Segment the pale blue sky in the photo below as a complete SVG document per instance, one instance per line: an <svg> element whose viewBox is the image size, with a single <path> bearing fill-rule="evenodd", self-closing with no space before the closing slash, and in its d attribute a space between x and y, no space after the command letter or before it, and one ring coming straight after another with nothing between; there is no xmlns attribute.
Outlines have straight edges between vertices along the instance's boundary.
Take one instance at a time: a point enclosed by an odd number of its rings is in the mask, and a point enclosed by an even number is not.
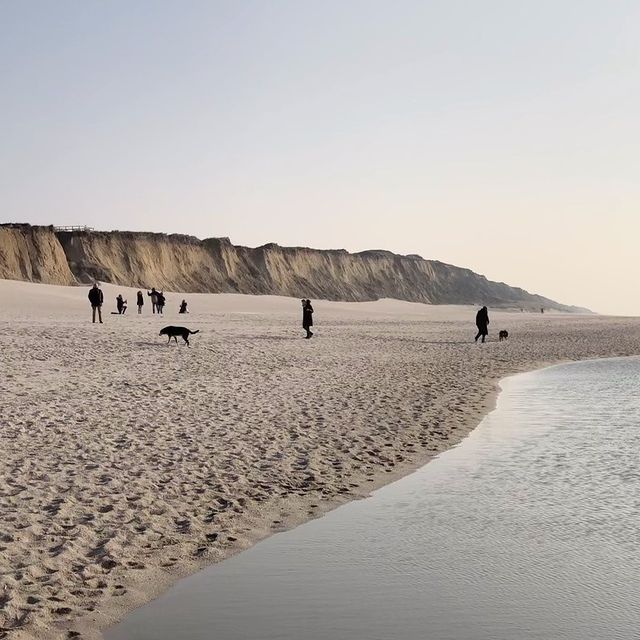
<svg viewBox="0 0 640 640"><path fill-rule="evenodd" d="M0 1L0 220L49 224L87 224L98 228L183 232L201 237L230 236L233 242L253 246L268 242L353 250L384 248L457 264L562 301L609 312L640 314L638 263L640 184L640 3L629 1L348 1L178 2Z"/></svg>

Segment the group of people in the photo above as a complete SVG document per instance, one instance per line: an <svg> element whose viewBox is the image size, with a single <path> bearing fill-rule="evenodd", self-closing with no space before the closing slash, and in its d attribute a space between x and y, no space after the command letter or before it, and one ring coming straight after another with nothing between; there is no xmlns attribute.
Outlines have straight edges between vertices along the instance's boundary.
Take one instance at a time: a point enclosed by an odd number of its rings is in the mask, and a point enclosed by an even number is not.
<svg viewBox="0 0 640 640"><path fill-rule="evenodd" d="M163 291L158 291L152 287L151 291L146 294L151 298L152 310L153 314L157 313L162 315L166 300ZM144 299L141 291L137 292L138 313L141 314L144 303Z"/></svg>
<svg viewBox="0 0 640 640"><path fill-rule="evenodd" d="M104 303L104 296L102 291L96 282L89 292L88 296L92 309L92 322L95 323L97 318L100 324L103 322L102 317L102 307ZM146 294L152 298L151 299L153 313L163 314L163 310L166 303L166 299L163 292L154 288ZM123 298L122 294L118 294L116 298L116 312L112 312L113 314L122 315L126 313L127 307L127 300ZM137 291L137 302L138 314L142 314L144 303L144 296L142 291ZM183 299L180 305L178 313L182 314L189 313L187 302Z"/></svg>
<svg viewBox="0 0 640 640"><path fill-rule="evenodd" d="M96 282L90 291L88 297L92 307L92 320L95 324L96 316L101 324L102 322L101 308L103 303L103 293ZM475 343L480 339L483 344L488 334L489 319L487 306L483 306L476 314L476 324L478 331L475 337ZM310 299L302 299L302 325L306 333L305 338L309 339L314 335L312 331L314 311ZM165 303L165 297L163 292L159 292L154 287L147 294L151 299L153 313L162 314ZM120 293L116 299L118 314L125 314L127 307L127 302ZM137 298L138 314L141 314L144 303L144 297L141 291L137 291ZM187 302L183 299L179 308L179 314L188 313Z"/></svg>

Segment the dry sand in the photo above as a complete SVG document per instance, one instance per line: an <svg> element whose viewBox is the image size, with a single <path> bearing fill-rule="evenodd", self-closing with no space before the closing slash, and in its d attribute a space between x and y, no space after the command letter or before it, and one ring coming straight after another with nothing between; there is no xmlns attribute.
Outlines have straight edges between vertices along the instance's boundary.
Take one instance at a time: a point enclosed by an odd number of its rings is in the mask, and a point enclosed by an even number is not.
<svg viewBox="0 0 640 640"><path fill-rule="evenodd" d="M640 319L491 312L491 343L473 344L475 308L437 307L386 300L361 304L315 302L316 336L304 341L298 299L225 295L188 295L191 315L177 316L180 294L169 294L165 318L152 316L148 297L142 318L130 307L125 317L109 315L121 290L132 304L134 291L105 285L105 325L91 324L86 289L0 281L0 330L3 374L0 380L0 638L100 638L99 630L159 593L178 578L240 550L272 532L306 520L414 469L464 437L493 405L498 379L516 372L566 360L640 353ZM192 347L169 345L157 333L165 324L183 324L202 333L192 337ZM508 343L494 341L500 328L511 331Z"/></svg>

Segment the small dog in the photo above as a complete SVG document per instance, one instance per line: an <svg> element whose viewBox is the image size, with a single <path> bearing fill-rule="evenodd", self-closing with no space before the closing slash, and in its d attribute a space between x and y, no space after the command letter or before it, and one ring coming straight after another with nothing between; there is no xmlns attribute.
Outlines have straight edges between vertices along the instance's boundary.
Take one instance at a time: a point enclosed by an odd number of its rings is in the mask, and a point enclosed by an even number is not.
<svg viewBox="0 0 640 640"><path fill-rule="evenodd" d="M159 335L168 335L168 343L170 343L171 337L175 339L177 345L177 336L181 336L187 345L190 347L188 337L193 334L197 334L200 330L192 331L187 328L176 326L167 326L160 331Z"/></svg>
<svg viewBox="0 0 640 640"><path fill-rule="evenodd" d="M509 334L507 330L500 330L499 333L499 341L507 340Z"/></svg>

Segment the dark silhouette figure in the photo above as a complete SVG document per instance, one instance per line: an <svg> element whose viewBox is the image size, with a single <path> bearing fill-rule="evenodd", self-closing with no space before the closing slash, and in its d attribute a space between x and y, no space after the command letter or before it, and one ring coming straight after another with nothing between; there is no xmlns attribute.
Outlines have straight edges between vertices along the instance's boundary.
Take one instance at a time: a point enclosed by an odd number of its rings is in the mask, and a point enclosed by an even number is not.
<svg viewBox="0 0 640 640"><path fill-rule="evenodd" d="M181 314L189 313L187 309L187 302L183 299L180 305L179 312Z"/></svg>
<svg viewBox="0 0 640 640"><path fill-rule="evenodd" d="M127 301L123 299L122 295L120 293L116 298L117 308L118 314L123 314L126 312L127 306Z"/></svg>
<svg viewBox="0 0 640 640"><path fill-rule="evenodd" d="M188 336L199 333L199 330L192 331L187 328L183 327L173 326L167 326L160 331L159 335L168 335L168 345L172 337L173 337L177 345L177 336L181 336L185 342L187 346L190 346Z"/></svg>
<svg viewBox="0 0 640 640"><path fill-rule="evenodd" d="M99 288L96 282L89 291L88 298L91 304L92 310L92 322L95 323L96 319L96 311L99 319L99 323L103 323L102 322L101 308L104 300L103 293Z"/></svg>
<svg viewBox="0 0 640 640"><path fill-rule="evenodd" d="M156 313L158 297L158 293L156 292L155 288L152 287L151 291L146 294L151 297L152 309L152 313L154 314Z"/></svg>
<svg viewBox="0 0 640 640"><path fill-rule="evenodd" d="M144 304L144 298L142 292L143 291L138 291L137 294L137 300L138 314L142 314L142 308Z"/></svg>
<svg viewBox="0 0 640 640"><path fill-rule="evenodd" d="M476 314L476 325L478 329L478 332L475 338L476 343L481 336L481 342L484 343L485 339L488 334L488 328L489 320L487 307L483 306Z"/></svg>
<svg viewBox="0 0 640 640"><path fill-rule="evenodd" d="M163 314L163 309L165 305L166 300L164 295L163 292L158 292L157 291L156 296L157 294L156 309L159 314Z"/></svg>
<svg viewBox="0 0 640 640"><path fill-rule="evenodd" d="M307 334L304 338L309 339L314 335L310 330L313 325L313 308L309 299L303 299L301 300L303 311L303 320L302 325L305 330Z"/></svg>

